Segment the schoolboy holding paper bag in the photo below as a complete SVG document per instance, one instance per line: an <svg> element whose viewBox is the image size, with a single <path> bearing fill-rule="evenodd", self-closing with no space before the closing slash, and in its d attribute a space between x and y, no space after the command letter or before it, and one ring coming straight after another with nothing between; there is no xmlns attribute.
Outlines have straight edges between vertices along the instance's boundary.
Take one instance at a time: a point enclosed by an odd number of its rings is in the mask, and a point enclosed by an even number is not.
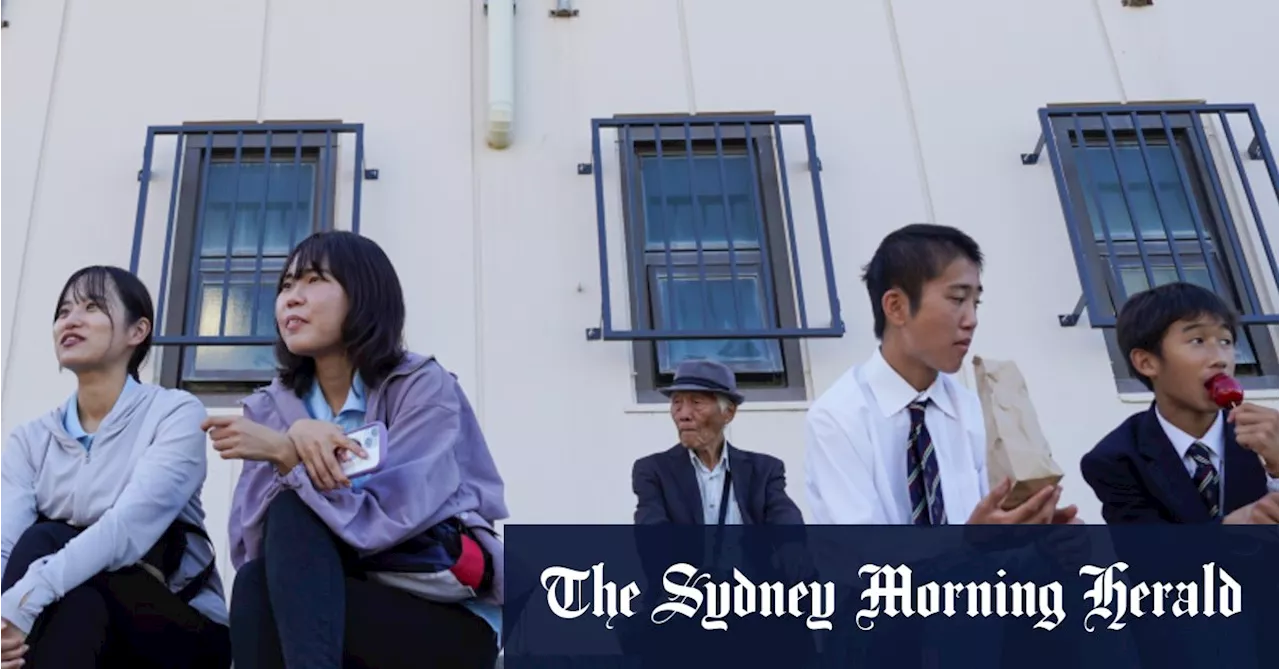
<svg viewBox="0 0 1280 669"><path fill-rule="evenodd" d="M1064 474L1053 458L1049 444L1042 431L1023 376L1015 362L987 359L974 355L973 363L976 386L983 411L987 447L989 482L995 486L1006 480L1012 481L1012 488L1001 503L1001 508L1008 510L1015 508L1045 488L1057 486Z"/></svg>
<svg viewBox="0 0 1280 669"><path fill-rule="evenodd" d="M963 363L976 330L981 284L982 254L976 242L960 230L945 226L914 224L891 233L882 242L864 272L880 345L867 361L844 374L809 410L806 423L806 482L815 521L826 524L1036 524L1072 522L1076 507L1055 508L1062 492L1058 485L1046 485L1017 505L1008 505L1015 481L991 483L988 479L987 429L980 398L953 377Z"/></svg>

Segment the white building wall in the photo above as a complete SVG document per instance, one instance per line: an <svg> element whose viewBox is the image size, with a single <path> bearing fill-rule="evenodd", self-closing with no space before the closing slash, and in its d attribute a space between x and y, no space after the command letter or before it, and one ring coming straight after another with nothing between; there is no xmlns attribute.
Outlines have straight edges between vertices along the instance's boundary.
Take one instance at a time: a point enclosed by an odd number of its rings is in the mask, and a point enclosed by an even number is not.
<svg viewBox="0 0 1280 669"><path fill-rule="evenodd" d="M634 504L629 481L631 461L675 442L666 408L635 403L629 343L585 341L583 329L599 324L600 290L593 183L573 168L591 158L590 118L623 113L766 111L813 115L846 336L804 343L810 399L875 346L860 270L883 235L908 222L931 221L963 227L987 253L986 294L974 353L1017 360L1027 377L1039 415L1067 474L1065 501L1081 504L1085 519L1098 521L1097 503L1078 474L1078 459L1102 434L1150 399L1117 395L1101 331L1086 327L1060 328L1055 317L1073 306L1081 291L1050 167L1019 164L1040 133L1035 109L1048 103L1196 99L1257 104L1277 151L1276 2L1165 0L1145 9L1122 8L1120 0L1037 2L886 0L579 0L577 19L549 20L550 1L520 0L516 17L515 144L503 152L485 146L487 26L481 2L230 0L222 2L13 0L3 36L3 418L5 430L62 402L75 384L56 369L48 326L57 290L69 273L88 263L128 264L145 127L191 121L341 119L366 125L366 160L382 177L364 183L363 233L378 241L395 261L409 297L408 341L455 371L477 407L508 487L511 522L626 523ZM803 403L745 405L730 433L736 444L785 459L792 495L807 513L803 481ZM204 494L214 527L224 525L235 468L216 462ZM166 177L152 180L146 249L162 245ZM1265 189L1258 194L1274 231L1276 203ZM1266 183L1263 166L1248 164L1255 185ZM809 264L805 278L819 288L820 265ZM1273 282L1263 296L1275 305ZM1257 395L1273 406L1276 392ZM156 292L159 273L145 277Z"/></svg>

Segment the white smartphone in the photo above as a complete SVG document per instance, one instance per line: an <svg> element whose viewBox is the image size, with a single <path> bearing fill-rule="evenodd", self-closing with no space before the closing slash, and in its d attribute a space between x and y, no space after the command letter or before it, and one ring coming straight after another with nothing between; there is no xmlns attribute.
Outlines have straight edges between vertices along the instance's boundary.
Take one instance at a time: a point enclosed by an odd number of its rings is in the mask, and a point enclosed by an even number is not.
<svg viewBox="0 0 1280 669"><path fill-rule="evenodd" d="M360 445L367 454L367 458L361 458L349 452L344 452L349 458L342 464L342 471L349 478L370 473L377 470L380 466L387 439L387 430L384 424L380 422L373 422L346 433L348 437Z"/></svg>

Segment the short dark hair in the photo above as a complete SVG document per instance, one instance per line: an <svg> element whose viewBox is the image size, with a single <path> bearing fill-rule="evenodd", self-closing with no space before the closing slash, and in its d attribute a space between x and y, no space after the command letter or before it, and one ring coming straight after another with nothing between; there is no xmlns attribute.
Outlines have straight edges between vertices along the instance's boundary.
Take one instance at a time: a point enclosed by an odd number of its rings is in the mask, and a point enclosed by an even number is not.
<svg viewBox="0 0 1280 669"><path fill-rule="evenodd" d="M144 318L148 320L151 326L145 339L134 349L127 367L128 374L140 382L139 369L152 347L155 322L153 301L144 283L129 271L113 266L94 265L80 269L71 275L64 285L58 296L53 319L56 323L63 301L70 299L75 302L95 302L115 327L109 294L113 285L124 309L128 325L132 325Z"/></svg>
<svg viewBox="0 0 1280 669"><path fill-rule="evenodd" d="M403 334L406 317L406 309L400 281L393 265L383 250L372 240L347 231L327 231L314 234L302 241L290 254L277 286L278 295L292 268L298 275L308 270L326 272L338 282L347 294L349 310L342 327L342 341L348 357L368 386L378 386L404 358ZM311 387L315 377L314 358L293 355L280 337L274 345L281 382L301 396Z"/></svg>
<svg viewBox="0 0 1280 669"><path fill-rule="evenodd" d="M896 230L883 239L870 261L863 269L862 279L867 286L874 317L874 333L878 340L883 337L886 324L882 301L884 294L895 287L900 289L907 295L912 314L918 309L924 285L942 275L949 264L958 258L966 258L982 269L983 258L979 245L965 233L953 227L930 224L911 224Z"/></svg>
<svg viewBox="0 0 1280 669"><path fill-rule="evenodd" d="M1141 373L1133 366L1131 355L1134 350L1148 351L1158 357L1162 355L1162 342L1169 328L1176 322L1208 316L1217 319L1234 334L1238 326L1238 315L1226 302L1213 292L1195 284L1183 282L1173 282L1134 294L1128 298L1122 307L1116 321L1116 337L1130 372L1150 390L1154 390L1152 380Z"/></svg>

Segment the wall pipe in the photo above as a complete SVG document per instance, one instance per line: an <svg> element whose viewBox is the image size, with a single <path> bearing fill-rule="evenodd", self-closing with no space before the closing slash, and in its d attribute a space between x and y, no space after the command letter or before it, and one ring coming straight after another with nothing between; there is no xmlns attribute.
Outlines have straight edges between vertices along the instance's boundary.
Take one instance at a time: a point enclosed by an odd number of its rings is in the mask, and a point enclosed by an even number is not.
<svg viewBox="0 0 1280 669"><path fill-rule="evenodd" d="M495 149L505 149L511 144L514 115L514 19L515 5L514 0L488 0L488 102L487 141L489 146Z"/></svg>

